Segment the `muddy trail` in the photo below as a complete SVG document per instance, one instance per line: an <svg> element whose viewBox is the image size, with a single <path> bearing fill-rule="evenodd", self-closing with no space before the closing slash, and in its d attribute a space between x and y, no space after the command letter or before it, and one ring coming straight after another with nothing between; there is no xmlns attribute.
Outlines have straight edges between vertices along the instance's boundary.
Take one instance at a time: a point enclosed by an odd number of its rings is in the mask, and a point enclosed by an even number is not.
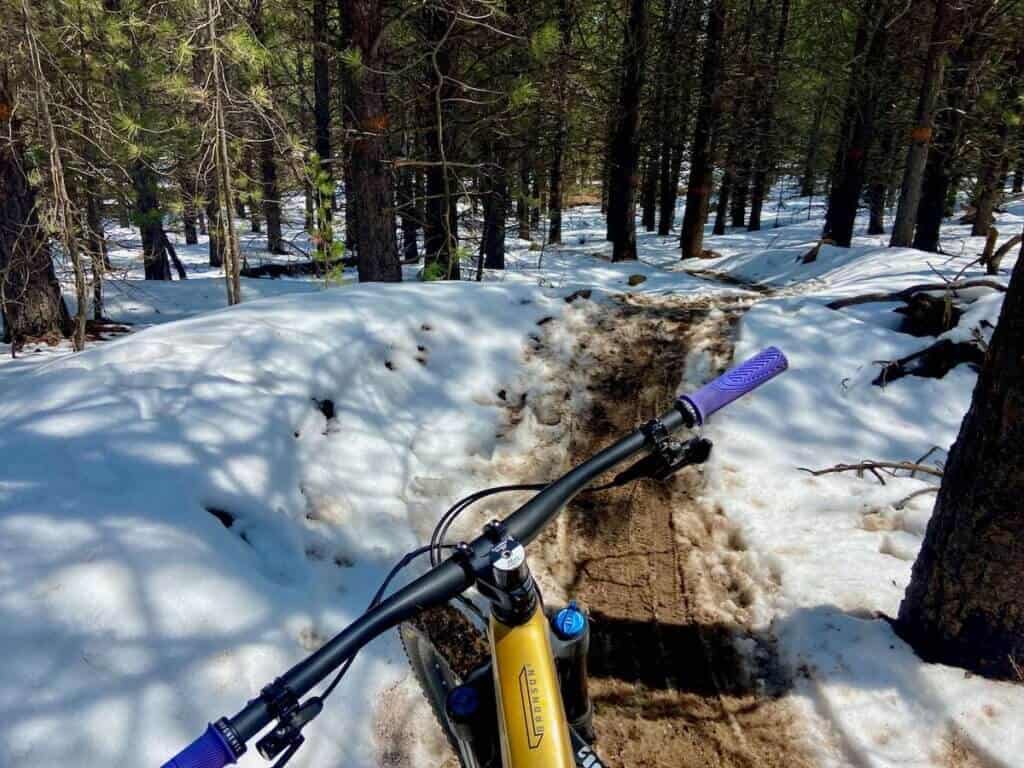
<svg viewBox="0 0 1024 768"><path fill-rule="evenodd" d="M794 722L797 718L782 698L789 684L776 663L772 640L749 631L746 608L771 584L744 570L743 537L722 511L702 503L703 470L693 466L667 481L641 480L620 488L581 494L531 548L531 560L550 603L562 598L576 599L591 616L590 673L598 752L609 766L624 768L740 768L811 767ZM688 375L702 381L730 364L734 325L750 300L643 299L629 297L584 308L587 331L580 336L567 375L554 387L564 389L557 430L568 447L562 467L545 466L537 476L556 476L667 409ZM463 658L465 632L473 632L455 610L419 620L439 650L465 672L484 659L484 648L472 659ZM546 354L539 336L533 354Z"/></svg>
<svg viewBox="0 0 1024 768"><path fill-rule="evenodd" d="M582 495L570 505L563 529L557 534L562 555L554 572L566 591L588 609L592 617L591 674L599 752L609 765L636 768L660 766L798 767L813 764L797 750L792 713L780 698L788 684L776 666L771 642L747 632L745 609L761 586L742 566L743 538L721 511L701 503L702 472L690 467L666 482L640 480L625 487ZM695 356L714 370L729 364L732 330L742 305L626 299L596 315L593 330L580 341L579 365L586 366L590 406L573 419L569 461L577 463L669 407ZM756 649L753 659L743 658L736 649L740 636Z"/></svg>

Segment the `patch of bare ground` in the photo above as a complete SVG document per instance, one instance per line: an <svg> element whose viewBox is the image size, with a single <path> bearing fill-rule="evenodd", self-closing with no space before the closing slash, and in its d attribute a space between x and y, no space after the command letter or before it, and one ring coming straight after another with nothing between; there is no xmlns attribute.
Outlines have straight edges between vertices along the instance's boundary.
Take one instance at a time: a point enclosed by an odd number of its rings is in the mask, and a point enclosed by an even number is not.
<svg viewBox="0 0 1024 768"><path fill-rule="evenodd" d="M978 755L964 733L956 727L951 727L949 733L944 754L939 763L943 768L988 768L989 764Z"/></svg>
<svg viewBox="0 0 1024 768"><path fill-rule="evenodd" d="M814 764L802 748L795 716L781 696L789 684L777 666L771 640L749 631L747 610L758 590L772 587L745 566L743 537L719 509L710 509L699 500L703 477L698 469L687 469L665 484L645 479L623 488L582 495L570 505L562 530L548 534L540 549L564 592L580 601L592 613L591 690L595 704L598 753L611 765L629 768L706 766L798 768ZM578 463L669 406L695 356L711 369L724 366L731 356L731 329L741 306L628 298L596 312L574 363L587 382L589 405L573 417L569 462ZM737 642L756 649L753 654L740 654Z"/></svg>

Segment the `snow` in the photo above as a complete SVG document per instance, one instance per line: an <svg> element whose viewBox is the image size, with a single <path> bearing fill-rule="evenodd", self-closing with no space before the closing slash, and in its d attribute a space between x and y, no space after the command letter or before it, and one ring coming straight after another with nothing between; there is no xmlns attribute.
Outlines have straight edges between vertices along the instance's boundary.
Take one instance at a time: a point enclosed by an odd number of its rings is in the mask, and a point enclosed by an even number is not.
<svg viewBox="0 0 1024 768"><path fill-rule="evenodd" d="M979 254L984 238L969 238L962 229L951 227L947 251L959 254L953 259L905 249L877 249L859 239L849 253L823 248L824 264L810 265L811 281L801 280L801 265L780 260L777 249L723 257L715 266L745 278L772 275L771 282L798 289L758 303L743 318L735 355L740 360L773 343L788 354L790 371L714 418L708 432L715 442L708 492L742 527L758 568L773 574L777 583L761 604L762 620L778 639L785 664L798 674L794 694L821 725L821 765L922 766L944 764L954 743L964 744L983 761L1010 766L1024 753L1024 731L1013 724L1024 703L1022 686L989 681L949 667L922 663L882 617L896 615L930 516L934 495L919 496L900 508L901 499L935 481L926 477L889 479L883 487L868 473L861 479L851 473L812 477L797 468L820 468L867 459L915 461L937 446L929 461L940 461L956 437L977 377L964 365L939 380L907 377L881 388L872 385L878 361L901 357L934 341L895 333L890 304L867 304L836 312L822 306L835 298L940 281L935 271L950 279ZM979 297L945 338L967 340L976 332L989 340L1003 297L994 292ZM1012 205L1000 225L1010 233L1024 221L1024 204ZM982 277L977 266L966 277ZM1004 264L1001 282L1013 264Z"/></svg>
<svg viewBox="0 0 1024 768"><path fill-rule="evenodd" d="M535 392L522 367L523 347L541 317L557 316L566 304L530 286L457 284L348 287L252 302L146 330L45 364L8 381L0 408L0 448L9 458L0 475L0 621L7 628L0 643L8 663L0 664L0 764L28 768L65 764L127 766L160 764L200 732L206 720L235 712L266 683L356 617L394 560L424 539L447 500L493 481L492 461L515 446L516 433L497 440L505 419L499 389ZM405 676L403 656L390 635L367 647L296 765L375 765L372 713L387 689ZM207 509L223 510L237 519L228 530ZM328 422L315 401L333 400L336 416ZM242 765L260 765L259 757L247 756Z"/></svg>
<svg viewBox="0 0 1024 768"><path fill-rule="evenodd" d="M206 244L178 247L192 277L183 283L142 282L136 233L119 230L106 302L113 319L132 322L135 333L72 355L67 347L31 349L0 367L0 551L0 767L41 768L66 763L131 767L160 764L201 732L207 720L237 711L260 688L356 617L394 560L424 539L447 504L465 493L520 474L532 453L552 449L530 413L512 429L506 411L524 394L542 400L581 320L561 297L585 287L598 298L622 292L691 297L754 293L686 273L691 268L777 287L777 293L756 302L740 323L736 360L774 343L788 354L790 371L713 418L705 431L715 442L705 495L741 527L747 565L765 586L753 607L758 623L777 637L781 659L796 681L788 695L818 735L820 765L929 766L943 763L954 741L994 764L1013 765L1024 750L1024 733L1012 719L1024 704L1024 689L919 661L880 615L895 616L931 512L933 494L896 504L935 478L811 475L798 469L877 459L943 461L968 404L976 375L963 365L938 380L910 377L876 388L877 361L902 357L934 341L899 333L894 303L873 303L830 311L833 299L982 273L972 262L984 243L956 224L944 227L945 256L885 247L888 238L858 235L852 249L823 247L816 263L799 263L821 234L821 201L791 198L774 205L760 234L736 230L705 241L720 257L680 264L675 238L639 233L640 263L612 265L597 208L575 208L566 218L566 245L538 250L510 238L507 271L488 271L482 284L340 285L308 280L243 280L244 304L223 310L223 274L206 266ZM297 767L375 766L392 740L401 740L413 766L437 764L429 717L409 703L410 683L398 642L389 634L365 649L293 764ZM948 339L990 338L1002 294L979 291ZM1005 238L1024 223L1024 203L1014 203L998 220ZM711 357L695 350L688 368L691 383L706 377ZM538 334L554 352L549 360L528 353ZM997 279L1005 282L1014 259L1008 256ZM263 765L251 751L240 764ZM234 518L227 529L213 513Z"/></svg>

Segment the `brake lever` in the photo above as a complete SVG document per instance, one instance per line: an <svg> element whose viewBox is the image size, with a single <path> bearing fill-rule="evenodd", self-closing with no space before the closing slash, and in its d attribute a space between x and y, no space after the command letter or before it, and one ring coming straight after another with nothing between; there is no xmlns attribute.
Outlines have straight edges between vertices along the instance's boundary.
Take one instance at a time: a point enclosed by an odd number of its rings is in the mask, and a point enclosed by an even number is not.
<svg viewBox="0 0 1024 768"><path fill-rule="evenodd" d="M601 490L620 486L641 478L648 478L664 481L686 466L703 463L708 459L713 445L711 441L703 437L695 437L681 443L672 439L658 441L649 455L631 465L621 472L609 483L594 490Z"/></svg>

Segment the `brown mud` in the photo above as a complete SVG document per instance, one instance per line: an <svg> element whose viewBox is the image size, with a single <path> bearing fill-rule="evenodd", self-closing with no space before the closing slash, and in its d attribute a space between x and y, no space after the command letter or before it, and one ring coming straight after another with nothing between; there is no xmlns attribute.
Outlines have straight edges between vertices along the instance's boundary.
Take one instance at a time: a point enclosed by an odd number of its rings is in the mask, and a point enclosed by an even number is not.
<svg viewBox="0 0 1024 768"><path fill-rule="evenodd" d="M771 639L749 632L747 610L759 590L773 588L743 568L744 538L722 512L700 501L703 479L699 468L689 468L667 481L641 480L624 487L580 496L569 506L556 573L567 595L575 598L592 614L591 693L595 704L598 751L609 765L626 768L720 766L750 768L799 767L813 765L801 748L793 713L781 698L789 684L775 662ZM743 304L627 299L596 315L592 330L582 338L578 365L588 371L589 408L574 417L569 460L576 464L671 405L697 347L714 370L730 363L732 330ZM756 649L752 659L737 650L739 640Z"/></svg>

